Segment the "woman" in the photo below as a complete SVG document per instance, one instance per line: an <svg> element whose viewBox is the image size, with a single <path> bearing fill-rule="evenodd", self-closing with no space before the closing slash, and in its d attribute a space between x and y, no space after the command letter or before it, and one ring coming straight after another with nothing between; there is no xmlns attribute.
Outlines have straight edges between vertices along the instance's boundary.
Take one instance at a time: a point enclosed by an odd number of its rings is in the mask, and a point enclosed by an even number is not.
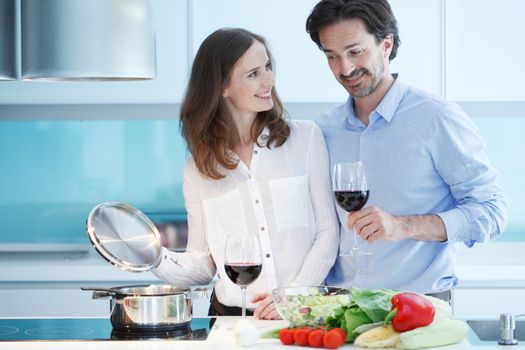
<svg viewBox="0 0 525 350"><path fill-rule="evenodd" d="M273 288L291 285L321 285L337 256L338 232L330 187L327 152L320 129L313 122L284 120L283 108L275 90L270 55L263 38L243 29L219 29L204 40L195 58L187 91L181 107L180 126L192 156L184 170L183 190L188 217L189 237L186 253L175 253L164 249L164 258L154 273L160 278L181 285L207 285L218 274L210 308L209 315L240 315L241 291L227 276L224 270L225 237L228 233L259 234L263 258L263 269L258 279L247 288L248 310L254 310L254 316L264 319L279 318L270 294Z"/></svg>

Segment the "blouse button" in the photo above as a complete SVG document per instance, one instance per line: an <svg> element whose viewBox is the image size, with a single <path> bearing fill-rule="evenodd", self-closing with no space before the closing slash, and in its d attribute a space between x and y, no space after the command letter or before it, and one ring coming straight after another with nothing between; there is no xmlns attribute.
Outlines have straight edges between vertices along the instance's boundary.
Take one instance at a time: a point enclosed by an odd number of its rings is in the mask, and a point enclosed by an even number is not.
<svg viewBox="0 0 525 350"><path fill-rule="evenodd" d="M266 230L265 229L265 227L263 226L259 229L262 231Z"/></svg>
<svg viewBox="0 0 525 350"><path fill-rule="evenodd" d="M256 204L259 204L259 200L257 198L255 201Z"/></svg>
<svg viewBox="0 0 525 350"><path fill-rule="evenodd" d="M270 258L270 254L266 254L266 258Z"/></svg>

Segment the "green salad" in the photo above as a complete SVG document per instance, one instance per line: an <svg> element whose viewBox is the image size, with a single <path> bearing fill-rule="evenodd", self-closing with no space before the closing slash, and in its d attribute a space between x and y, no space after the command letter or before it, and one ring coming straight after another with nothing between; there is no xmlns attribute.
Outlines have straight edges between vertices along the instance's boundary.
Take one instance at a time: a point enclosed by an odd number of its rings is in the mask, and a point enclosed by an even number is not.
<svg viewBox="0 0 525 350"><path fill-rule="evenodd" d="M325 322L327 318L334 315L336 310L340 308L341 306L349 303L351 296L349 295L320 295L300 296L287 296L287 302L285 305L281 305L281 311L286 319L290 322L291 326L316 326Z"/></svg>

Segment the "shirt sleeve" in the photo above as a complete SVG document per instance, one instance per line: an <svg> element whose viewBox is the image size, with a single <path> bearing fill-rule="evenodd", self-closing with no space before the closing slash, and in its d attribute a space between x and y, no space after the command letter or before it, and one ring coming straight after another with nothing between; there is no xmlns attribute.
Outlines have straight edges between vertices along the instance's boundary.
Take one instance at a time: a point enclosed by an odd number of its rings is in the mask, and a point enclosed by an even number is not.
<svg viewBox="0 0 525 350"><path fill-rule="evenodd" d="M339 244L339 226L336 217L331 188L328 157L327 150L321 131L318 126L312 123L311 135L306 159L308 172L310 196L311 203L313 208L316 231L314 240L312 246L305 259L302 267L292 283L294 285L316 285L323 284L329 271L333 265L336 258Z"/></svg>
<svg viewBox="0 0 525 350"><path fill-rule="evenodd" d="M430 150L437 170L445 182L449 185L451 193L456 201L456 207L438 214L443 221L446 229L448 241L453 242L463 241L469 248L476 242L484 242L492 240L499 236L506 227L507 218L506 201L501 189L496 182L498 174L491 165L484 151L485 144L477 128L464 112L456 104L448 104L438 114L431 129L432 134L428 139Z"/></svg>
<svg viewBox="0 0 525 350"><path fill-rule="evenodd" d="M185 253L180 253L172 252L165 248L162 251L163 257L158 267L151 271L158 277L170 283L174 283L182 287L189 287L193 285L204 285L211 282L216 272L216 267L211 255L208 245L204 225L202 204L197 191L192 182L193 177L199 176L193 162L189 161L186 165L184 172L183 187L183 191L186 209L188 214L188 243Z"/></svg>

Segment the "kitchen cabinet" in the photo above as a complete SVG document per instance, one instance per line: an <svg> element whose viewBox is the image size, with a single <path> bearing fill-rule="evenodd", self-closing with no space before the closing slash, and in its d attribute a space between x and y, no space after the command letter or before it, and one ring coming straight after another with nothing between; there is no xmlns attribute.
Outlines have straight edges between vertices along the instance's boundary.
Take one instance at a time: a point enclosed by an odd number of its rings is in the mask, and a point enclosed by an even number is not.
<svg viewBox="0 0 525 350"><path fill-rule="evenodd" d="M97 287L111 287L135 285L161 284L165 283L150 272L140 273L127 272L118 269L101 258L95 251L84 254L53 254L35 253L30 255L26 254L17 254L19 258L8 258L0 255L0 317L107 317L109 313L109 300L92 300L92 291L82 291L80 286ZM208 298L193 299L193 312L195 317L204 317L208 315L209 299L214 282L209 285L200 287L209 289Z"/></svg>
<svg viewBox="0 0 525 350"><path fill-rule="evenodd" d="M446 75L446 85L447 95L452 99L458 101L510 101L525 100L525 90L522 84L525 79L525 70L523 70L523 58L525 54L525 48L520 44L523 34L523 14L525 10L525 3L521 0L506 0L495 7L493 1L487 0L451 0L446 2Z"/></svg>
<svg viewBox="0 0 525 350"><path fill-rule="evenodd" d="M103 283L95 281L48 283L20 283L8 284L0 283L0 303L1 317L74 317L108 317L110 313L110 299L92 300L92 291L84 291L80 289L81 286L114 287L124 285L137 285L160 284L164 282L156 280L135 281L121 281L110 283ZM207 298L193 299L193 317L202 317L208 316L210 289Z"/></svg>
<svg viewBox="0 0 525 350"><path fill-rule="evenodd" d="M430 92L436 95L443 95L442 76L444 75L443 54L442 11L441 0L390 0L389 2L396 16L401 44L396 58L392 61L391 72L399 73L401 79L417 88Z"/></svg>
<svg viewBox="0 0 525 350"><path fill-rule="evenodd" d="M194 0L192 7L192 26L193 38L191 51L195 52L205 37L215 30L222 27L242 27L264 36L267 40L275 59L276 88L282 99L289 103L321 102L326 103L334 102L343 103L348 96L345 90L337 83L328 66L325 56L316 46L305 31L306 18L318 0L300 0L286 1L272 0L262 3L248 2L241 0L228 0L217 2L206 0ZM431 0L423 2L415 0L394 0L392 6L398 20L402 45L393 64L392 72L399 72L402 80L439 95L441 89L442 62L441 57L440 0Z"/></svg>
<svg viewBox="0 0 525 350"><path fill-rule="evenodd" d="M305 31L305 19L318 0L271 0L264 2L233 0L214 1L210 0L152 0L157 46L157 79L149 81L123 82L65 82L59 83L10 81L0 82L0 105L31 105L104 104L112 105L127 104L176 104L181 102L195 53L203 39L213 31L222 27L242 27L266 37L275 59L277 89L286 104L320 104L343 103L348 95L332 76L323 53L318 50ZM525 49L517 44L521 38L521 14L525 9L525 3L520 0L506 0L504 6L494 7L490 0L426 0L390 0L391 5L398 20L401 42L397 57L392 62L392 71L400 74L401 79L417 87L456 101L524 101L525 90L521 88L525 73L521 67Z"/></svg>
<svg viewBox="0 0 525 350"><path fill-rule="evenodd" d="M14 81L5 81L0 84L0 105L11 104L19 105L26 104L139 104L144 103L155 104L180 102L185 88L188 71L188 20L187 13L188 1L156 0L151 0L156 39L157 73L156 79L145 81L121 82L48 82Z"/></svg>
<svg viewBox="0 0 525 350"><path fill-rule="evenodd" d="M286 102L344 102L348 96L345 90L337 83L328 67L325 56L317 47L306 32L305 27L306 18L318 0L272 0L261 2L238 0L223 0L219 1L201 0L193 0L192 11L192 26L193 36L191 51L195 53L203 40L216 29L224 27L241 27L265 37L274 57L274 68L276 80L276 88L281 98Z"/></svg>
<svg viewBox="0 0 525 350"><path fill-rule="evenodd" d="M458 259L456 267L456 272L459 278L459 284L453 291L453 308L455 317L478 317L498 319L501 313L525 314L525 257L523 253L525 246L524 242L492 242L488 243L478 244L471 248L467 248L462 244L458 246Z"/></svg>
<svg viewBox="0 0 525 350"><path fill-rule="evenodd" d="M91 291L80 291L80 285L76 285L60 283L50 283L42 284L24 283L20 284L3 285L0 289L0 308L2 311L2 317L74 317L78 316L87 317L107 317L110 313L109 300L91 300ZM83 286L93 285L93 282L86 281Z"/></svg>
<svg viewBox="0 0 525 350"><path fill-rule="evenodd" d="M525 314L525 288L495 288L462 288L453 290L453 308L455 317L468 318L476 318L499 319L500 313L521 314Z"/></svg>

